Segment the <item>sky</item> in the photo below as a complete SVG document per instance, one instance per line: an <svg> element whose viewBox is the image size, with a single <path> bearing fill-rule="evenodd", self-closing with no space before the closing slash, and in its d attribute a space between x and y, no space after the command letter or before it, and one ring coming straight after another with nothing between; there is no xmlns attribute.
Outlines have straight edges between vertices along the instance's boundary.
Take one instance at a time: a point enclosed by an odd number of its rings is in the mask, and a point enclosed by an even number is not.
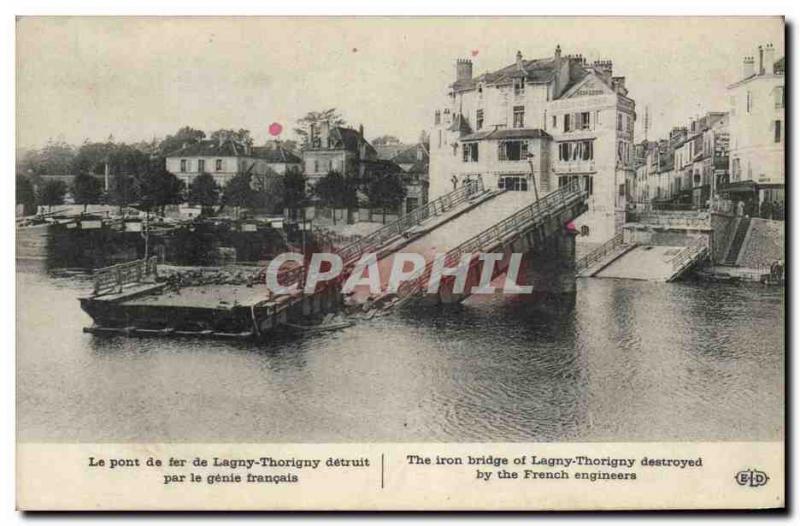
<svg viewBox="0 0 800 526"><path fill-rule="evenodd" d="M77 144L114 137L116 141L132 142L163 137L187 125L209 132L220 128L249 129L258 144L269 138L268 127L274 121L284 125L283 139L292 139L295 121L307 112L336 107L351 126L363 125L368 139L388 133L410 143L432 124L434 110L444 104L448 84L454 80L456 58L473 58L475 75L511 64L518 49L525 58L549 58L558 44L564 54L581 54L589 60L612 59L615 76L623 76L637 109L636 139L643 139L644 107L650 107L650 140L665 136L669 129L707 111L727 110L726 86L740 78L743 56L757 54L758 44L773 43L777 58L783 56L784 40L782 18L382 18L290 18L22 17L17 20L16 135L17 147L39 147L52 139Z"/></svg>

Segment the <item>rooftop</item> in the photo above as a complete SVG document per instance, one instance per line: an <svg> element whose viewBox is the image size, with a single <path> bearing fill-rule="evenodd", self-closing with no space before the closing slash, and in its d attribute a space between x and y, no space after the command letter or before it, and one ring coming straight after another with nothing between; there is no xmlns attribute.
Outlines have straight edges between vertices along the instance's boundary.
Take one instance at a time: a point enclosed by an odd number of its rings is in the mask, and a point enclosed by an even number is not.
<svg viewBox="0 0 800 526"><path fill-rule="evenodd" d="M301 159L289 150L278 144L272 144L261 147L250 147L232 140L221 142L214 140L203 140L192 144L186 145L179 149L168 154L167 157L196 157L200 156L217 157L243 157L264 159L269 163L301 163Z"/></svg>

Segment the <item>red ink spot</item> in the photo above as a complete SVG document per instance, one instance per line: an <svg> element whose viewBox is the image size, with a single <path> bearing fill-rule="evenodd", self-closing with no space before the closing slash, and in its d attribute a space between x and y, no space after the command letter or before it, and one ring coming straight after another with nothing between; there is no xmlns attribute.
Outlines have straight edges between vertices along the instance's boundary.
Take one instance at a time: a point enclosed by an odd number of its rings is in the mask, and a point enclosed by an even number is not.
<svg viewBox="0 0 800 526"><path fill-rule="evenodd" d="M283 129L281 124L276 122L271 123L268 128L270 135L275 136L277 136L281 134L282 130Z"/></svg>
<svg viewBox="0 0 800 526"><path fill-rule="evenodd" d="M477 49L475 49L471 51L471 55L474 57L478 55L479 54L479 50Z"/></svg>

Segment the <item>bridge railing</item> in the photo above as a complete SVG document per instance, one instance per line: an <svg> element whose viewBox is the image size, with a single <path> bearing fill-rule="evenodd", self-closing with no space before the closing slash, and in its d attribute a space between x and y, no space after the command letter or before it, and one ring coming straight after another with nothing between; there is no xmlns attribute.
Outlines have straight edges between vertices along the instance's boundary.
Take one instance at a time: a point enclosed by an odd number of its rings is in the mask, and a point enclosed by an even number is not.
<svg viewBox="0 0 800 526"><path fill-rule="evenodd" d="M157 256L153 256L145 260L137 260L99 269L94 271L94 282L93 295L99 295L111 292L121 292L125 285L133 283L139 283L150 277L157 277Z"/></svg>
<svg viewBox="0 0 800 526"><path fill-rule="evenodd" d="M451 267L458 262L464 254L479 252L488 246L511 236L517 235L527 230L544 219L552 213L567 206L577 199L582 199L589 195L581 180L576 180L554 191L460 244L446 253L444 260L444 267ZM411 295L419 291L430 278L432 271L433 261L426 264L426 269L418 278L403 283L399 288L398 292L401 297Z"/></svg>
<svg viewBox="0 0 800 526"><path fill-rule="evenodd" d="M336 254L340 256L345 266L355 262L364 254L378 249L390 239L415 226L420 224L429 218L447 211L484 191L484 186L482 180L474 180L466 183L461 187L413 210L401 218L382 227L374 232L355 241L337 250ZM304 278L305 272L305 266L299 266L280 271L277 276L278 283L284 286L290 286L294 284L300 284ZM264 276L259 275L259 280Z"/></svg>
<svg viewBox="0 0 800 526"><path fill-rule="evenodd" d="M581 272L604 258L619 247L623 245L624 241L624 237L622 233L617 234L607 241L601 246L582 257L577 260L575 266L576 272Z"/></svg>
<svg viewBox="0 0 800 526"><path fill-rule="evenodd" d="M432 216L438 215L449 210L476 195L484 190L483 182L478 180L468 182L463 186L428 203L417 208L395 221L337 251L337 253L346 265L355 261L365 253L372 251L381 246L388 240L415 226L420 224Z"/></svg>

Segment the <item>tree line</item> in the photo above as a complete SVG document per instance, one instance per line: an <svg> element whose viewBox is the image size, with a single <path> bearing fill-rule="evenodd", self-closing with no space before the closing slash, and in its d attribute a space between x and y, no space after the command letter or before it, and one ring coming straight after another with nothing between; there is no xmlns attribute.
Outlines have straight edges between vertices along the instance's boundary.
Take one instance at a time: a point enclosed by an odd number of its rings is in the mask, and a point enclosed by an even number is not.
<svg viewBox="0 0 800 526"><path fill-rule="evenodd" d="M162 139L129 144L115 142L112 136L104 142L86 142L77 148L62 141L50 141L41 149L18 152L16 191L18 204L23 204L26 214L33 213L37 205L50 207L63 204L66 194L70 193L75 203L84 205L102 203L125 207L135 204L145 212L163 212L167 205L183 203L201 207L202 213L207 215L219 213L229 206L237 216L242 208L260 208L274 213L285 208L298 209L309 204L311 199L323 206L348 210L362 206L383 210L385 220L386 210L396 210L405 201L406 189L400 173L385 170L373 171L362 181L334 171L330 172L308 191L304 175L301 170L290 168L284 176L272 173L266 176L243 173L236 175L221 188L209 173L198 174L187 189L182 180L166 170L166 155L207 138L204 131L186 126ZM313 128L324 120L333 125L344 125L345 121L334 108L320 112L310 112L298 121L297 135L307 144ZM207 136L214 140L229 138L248 145L253 143L249 130L219 129ZM40 175L62 175L77 174L70 187L60 180L37 180ZM110 174L108 192L104 190L101 178L107 170ZM294 151L298 145L293 141L281 141L284 147ZM387 136L377 140L390 142L396 138Z"/></svg>

